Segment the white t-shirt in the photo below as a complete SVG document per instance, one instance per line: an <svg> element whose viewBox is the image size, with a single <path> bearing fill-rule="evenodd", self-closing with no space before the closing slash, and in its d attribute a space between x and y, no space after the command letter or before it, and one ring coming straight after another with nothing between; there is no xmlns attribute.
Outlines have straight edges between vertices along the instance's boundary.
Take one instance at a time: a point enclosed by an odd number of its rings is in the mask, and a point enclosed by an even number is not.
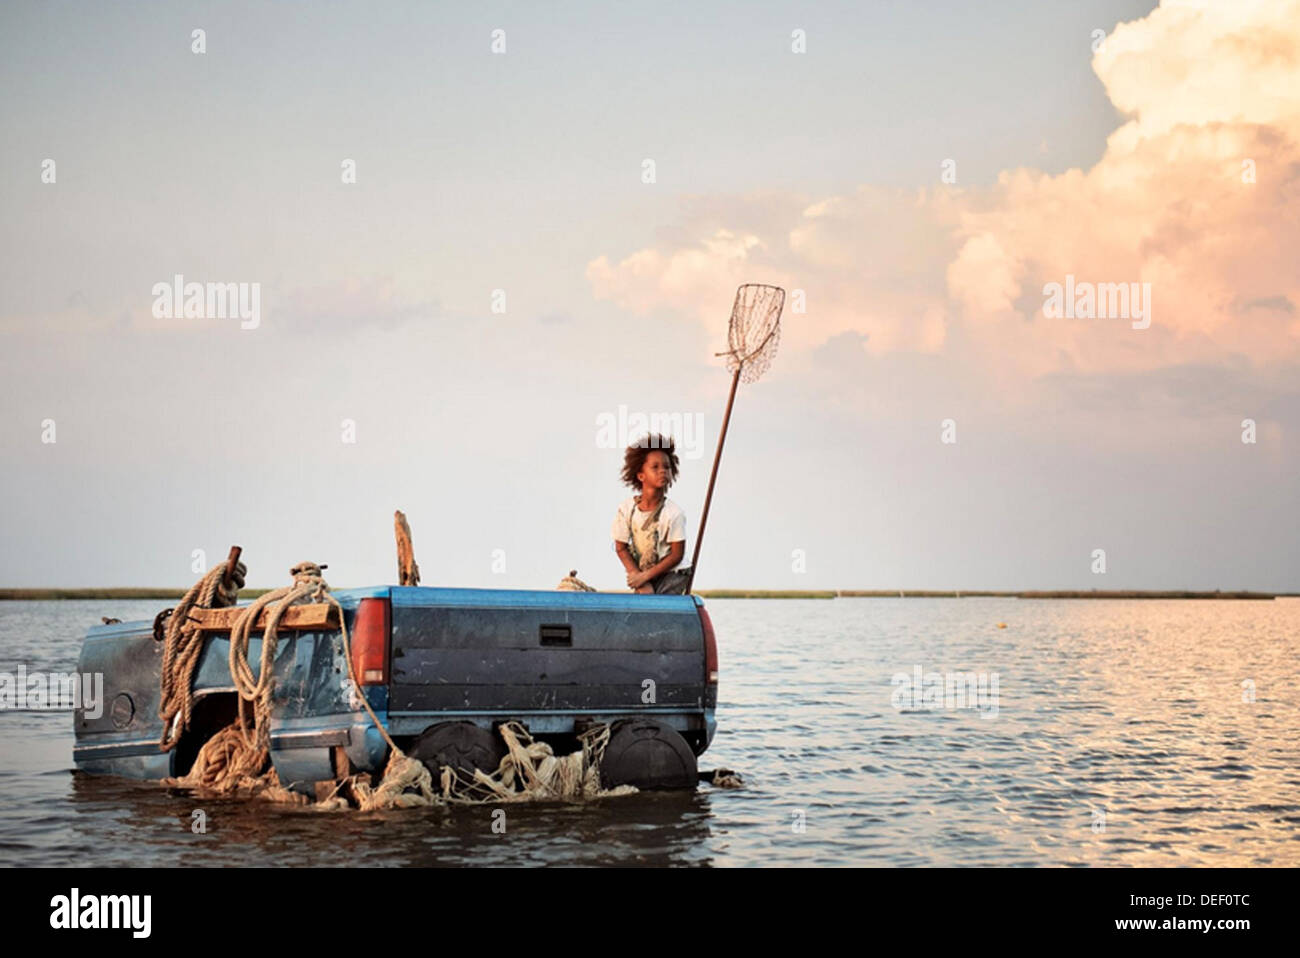
<svg viewBox="0 0 1300 958"><path fill-rule="evenodd" d="M620 503L611 530L613 541L628 543L632 541L629 532L629 516L633 514L632 532L636 537L637 552L642 555L646 554L653 544L654 526L647 530L641 528L654 512L644 512L636 507L636 495ZM669 499L665 498L658 522L659 541L655 562L660 561L669 554L671 542L686 541L686 518L684 512Z"/></svg>

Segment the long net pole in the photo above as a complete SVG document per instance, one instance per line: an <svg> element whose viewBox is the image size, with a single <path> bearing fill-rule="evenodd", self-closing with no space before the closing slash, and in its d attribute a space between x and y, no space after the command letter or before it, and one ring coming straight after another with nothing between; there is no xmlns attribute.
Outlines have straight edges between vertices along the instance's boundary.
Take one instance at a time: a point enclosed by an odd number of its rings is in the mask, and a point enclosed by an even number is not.
<svg viewBox="0 0 1300 958"><path fill-rule="evenodd" d="M690 594L698 567L698 561L719 465L743 363L740 363L734 373L721 430L709 481L699 529L696 537L691 566L685 589L685 594Z"/></svg>

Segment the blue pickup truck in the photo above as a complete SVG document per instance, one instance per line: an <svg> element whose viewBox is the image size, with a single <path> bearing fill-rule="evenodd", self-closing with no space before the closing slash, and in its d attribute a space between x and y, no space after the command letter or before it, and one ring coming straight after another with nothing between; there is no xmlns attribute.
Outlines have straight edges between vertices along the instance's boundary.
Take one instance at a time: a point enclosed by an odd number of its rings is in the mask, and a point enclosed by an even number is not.
<svg viewBox="0 0 1300 958"><path fill-rule="evenodd" d="M698 596L382 586L333 592L344 609L359 689L352 685L338 626L280 631L275 655L270 756L282 783L309 794L315 784L358 771L381 772L388 748L360 701L363 694L400 749L424 761L436 775L443 764L493 771L504 751L495 727L513 719L561 755L578 747L577 736L594 723L609 723L612 735L601 766L602 785L634 784L642 788L691 788L698 782L696 759L714 739L718 673L716 642L707 610ZM191 722L176 749L160 750L159 681L164 647L154 623L144 621L93 626L82 647L78 671L104 675L102 714L76 710L74 762L81 771L148 779L185 775L204 742L236 717L237 694L229 669L229 631L208 633L192 682L195 703ZM248 658L257 669L261 640L254 632Z"/></svg>

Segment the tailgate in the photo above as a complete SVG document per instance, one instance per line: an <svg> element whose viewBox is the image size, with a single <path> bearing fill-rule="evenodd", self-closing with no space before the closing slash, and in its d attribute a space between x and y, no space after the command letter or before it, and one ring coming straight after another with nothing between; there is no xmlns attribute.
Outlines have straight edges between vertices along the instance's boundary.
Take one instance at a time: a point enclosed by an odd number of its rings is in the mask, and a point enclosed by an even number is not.
<svg viewBox="0 0 1300 958"><path fill-rule="evenodd" d="M704 708L705 658L703 632L693 596L684 596L399 587L392 589L392 643L389 713L455 710L493 711L580 710L669 707ZM653 703L646 700L652 687Z"/></svg>

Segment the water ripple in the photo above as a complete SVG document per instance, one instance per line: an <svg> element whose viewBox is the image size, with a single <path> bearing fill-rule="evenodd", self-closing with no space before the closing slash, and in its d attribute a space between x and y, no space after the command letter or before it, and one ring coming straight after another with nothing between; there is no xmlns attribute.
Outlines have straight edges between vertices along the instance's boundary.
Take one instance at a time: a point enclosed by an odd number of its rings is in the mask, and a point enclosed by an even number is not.
<svg viewBox="0 0 1300 958"><path fill-rule="evenodd" d="M1300 712L1300 602L967 599L956 600L709 601L722 659L718 734L701 765L741 770L747 788L609 800L585 806L510 807L506 834L493 832L490 810L463 808L328 816L260 803L207 801L208 833L190 831L194 799L151 784L70 773L72 737L67 713L0 713L0 849L8 862L71 866L278 864L282 865L775 864L988 865L1021 866L1300 865L1299 746L1295 718ZM85 626L108 614L127 620L153 617L159 602L0 602L0 670L71 671ZM922 672L998 674L997 710L894 705L895 677Z"/></svg>

